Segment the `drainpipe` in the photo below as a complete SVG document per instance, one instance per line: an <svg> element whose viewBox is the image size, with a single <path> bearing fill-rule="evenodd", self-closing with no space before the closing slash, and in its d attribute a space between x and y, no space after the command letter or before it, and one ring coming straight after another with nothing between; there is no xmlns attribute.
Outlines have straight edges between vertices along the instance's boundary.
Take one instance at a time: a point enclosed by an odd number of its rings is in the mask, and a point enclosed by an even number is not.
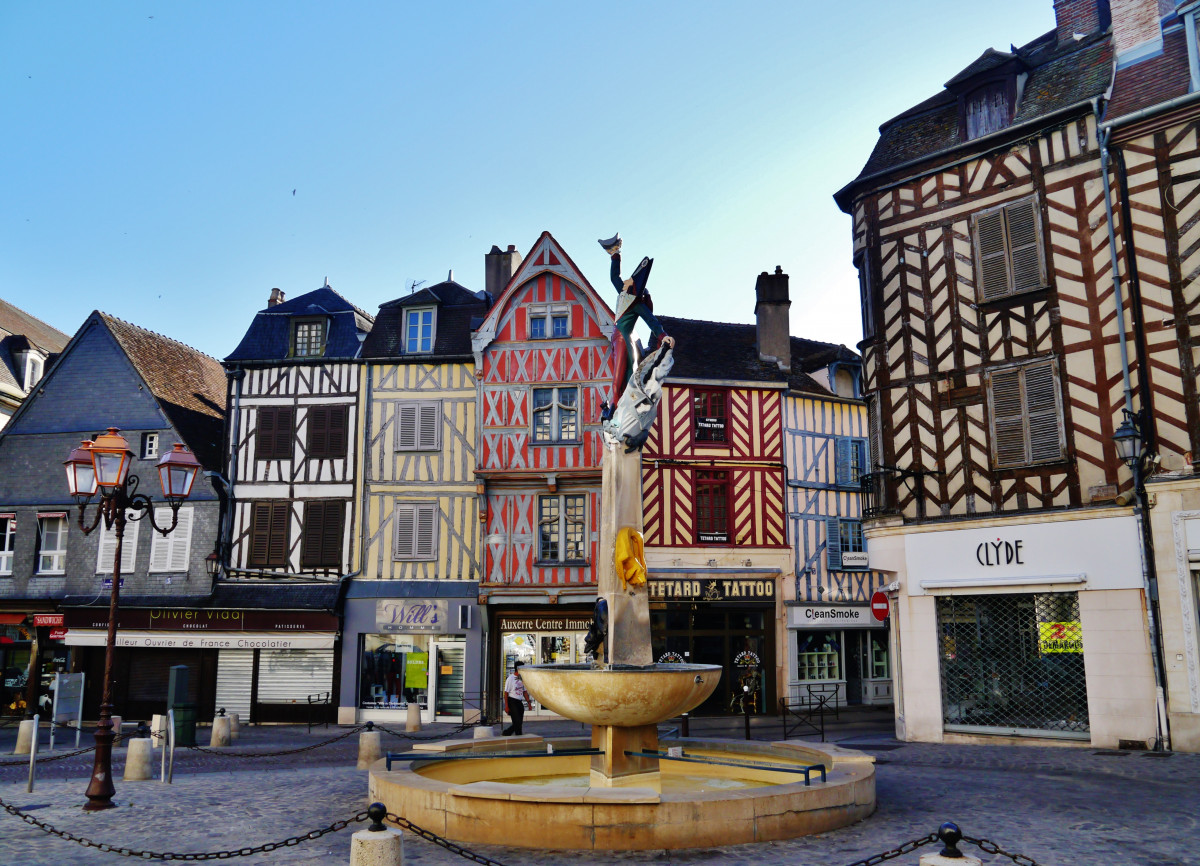
<svg viewBox="0 0 1200 866"><path fill-rule="evenodd" d="M238 464L238 443L240 435L240 402L245 374L245 370L239 367L227 374L233 383L233 396L232 419L230 438L230 447L227 451L231 458L228 468L228 477L225 513L219 527L220 551L223 566L227 574L230 567L229 558L232 551L232 534L233 518L236 505L236 489Z"/></svg>
<svg viewBox="0 0 1200 866"><path fill-rule="evenodd" d="M1169 719L1166 706L1165 677L1160 631L1158 627L1159 615L1156 568L1153 555L1153 542L1149 524L1149 505L1140 463L1132 467L1136 504L1135 515L1141 540L1142 574L1148 627L1156 685L1156 713L1159 750L1170 750ZM1135 418L1124 316L1124 303L1120 276L1109 174L1109 142L1112 130L1101 126L1102 114L1099 98L1093 101L1100 152L1107 232L1116 307L1120 358L1122 370L1125 409ZM1141 370L1144 379L1147 369L1143 366ZM1145 427L1151 423L1151 418L1147 417ZM1133 255L1132 246L1128 254Z"/></svg>

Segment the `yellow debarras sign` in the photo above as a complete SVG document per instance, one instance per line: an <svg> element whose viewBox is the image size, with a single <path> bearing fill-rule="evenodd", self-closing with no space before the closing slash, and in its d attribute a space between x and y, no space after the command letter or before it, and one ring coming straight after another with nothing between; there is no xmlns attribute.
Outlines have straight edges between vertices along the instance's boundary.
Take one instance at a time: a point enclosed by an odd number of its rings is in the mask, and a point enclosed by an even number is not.
<svg viewBox="0 0 1200 866"><path fill-rule="evenodd" d="M1070 621L1068 622L1038 622L1039 638L1039 650L1042 654L1055 653L1083 653L1083 645L1080 621Z"/></svg>

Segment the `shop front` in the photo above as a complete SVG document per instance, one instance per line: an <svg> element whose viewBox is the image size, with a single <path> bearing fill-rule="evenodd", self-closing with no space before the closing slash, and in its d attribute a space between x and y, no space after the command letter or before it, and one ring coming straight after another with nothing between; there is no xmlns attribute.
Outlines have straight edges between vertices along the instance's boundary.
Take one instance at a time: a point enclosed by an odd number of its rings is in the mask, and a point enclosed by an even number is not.
<svg viewBox="0 0 1200 866"><path fill-rule="evenodd" d="M198 719L212 718L219 706L253 723L296 723L329 719L339 619L330 612L311 610L267 610L197 607L124 607L119 610L113 673L113 694L116 711L129 719L146 719L165 710L170 669L182 665L188 669L187 701L196 705ZM65 609L66 645L77 648L74 669L85 673L84 718L97 718L103 683L108 620L107 607Z"/></svg>
<svg viewBox="0 0 1200 866"><path fill-rule="evenodd" d="M591 660L584 654L584 640L592 619L592 610L584 608L577 611L557 610L550 612L543 609L506 611L496 616L499 658L494 668L498 673L493 679L493 694L501 695L504 682L518 660L525 664L581 664ZM554 713L534 701L533 708L526 716L555 717Z"/></svg>
<svg viewBox="0 0 1200 866"><path fill-rule="evenodd" d="M889 638L886 623L875 620L868 605L816 604L788 602L789 693L794 699L812 691L833 692L839 706L889 704L892 700L892 684L889 660Z"/></svg>
<svg viewBox="0 0 1200 866"><path fill-rule="evenodd" d="M1146 625L1146 610L1137 526L1132 515L1096 510L1033 520L974 521L970 524L872 533L872 566L895 572L890 639L895 666L897 733L901 739L928 741L977 741L998 736L1080 741L1111 749L1122 740L1149 742L1156 734L1156 689Z"/></svg>
<svg viewBox="0 0 1200 866"><path fill-rule="evenodd" d="M52 697L51 685L56 672L68 672L70 655L62 640L64 634L62 613L24 611L0 611L0 716L24 716L30 695L29 682L31 656L37 655L35 667L39 681L34 689L35 712L49 707Z"/></svg>
<svg viewBox="0 0 1200 866"><path fill-rule="evenodd" d="M780 570L652 568L648 581L653 655L657 663L717 664L722 668L721 681L712 695L694 711L693 715L712 715L730 713L774 713L777 702L775 636Z"/></svg>
<svg viewBox="0 0 1200 866"><path fill-rule="evenodd" d="M476 605L477 583L464 581L395 581L361 580L353 582L346 597L344 632L349 651L344 654L338 720L341 725L369 721L403 724L412 703L420 707L422 722L472 722L480 717L482 632Z"/></svg>

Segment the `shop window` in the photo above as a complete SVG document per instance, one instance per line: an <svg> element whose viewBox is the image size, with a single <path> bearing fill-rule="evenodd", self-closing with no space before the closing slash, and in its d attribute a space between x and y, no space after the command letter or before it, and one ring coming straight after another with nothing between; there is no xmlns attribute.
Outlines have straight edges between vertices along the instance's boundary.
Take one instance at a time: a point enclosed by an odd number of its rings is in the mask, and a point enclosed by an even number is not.
<svg viewBox="0 0 1200 866"><path fill-rule="evenodd" d="M340 500L305 501L301 559L301 567L310 568L332 567L340 568L342 561L342 550L345 509L345 502Z"/></svg>
<svg viewBox="0 0 1200 866"><path fill-rule="evenodd" d="M693 394L694 416L694 437L696 442L726 442L728 392L724 390L695 390Z"/></svg>
<svg viewBox="0 0 1200 866"><path fill-rule="evenodd" d="M120 571L124 575L132 574L136 565L136 554L140 522L131 518L137 517L137 512L129 511L121 545ZM96 574L113 574L117 539L115 530L102 525L98 545L98 552L96 570ZM167 523L161 525L170 525L168 515Z"/></svg>
<svg viewBox="0 0 1200 866"><path fill-rule="evenodd" d="M585 544L586 533L585 510L585 494L551 495L538 497L539 544L538 561L546 563L566 562L581 563L586 561Z"/></svg>
<svg viewBox="0 0 1200 866"><path fill-rule="evenodd" d="M1045 269L1043 264L1040 225L1036 198L1029 197L974 215L977 296L980 301L990 301L1046 287Z"/></svg>
<svg viewBox="0 0 1200 866"><path fill-rule="evenodd" d="M405 352L409 354L426 354L433 352L435 325L435 308L408 309L405 314Z"/></svg>
<svg viewBox="0 0 1200 866"><path fill-rule="evenodd" d="M729 483L728 472L703 470L695 472L695 505L697 532L697 542L701 544L723 544L729 542L728 513L728 503Z"/></svg>
<svg viewBox="0 0 1200 866"><path fill-rule="evenodd" d="M797 636L797 678L802 681L835 681L841 679L841 648L838 631L798 631Z"/></svg>
<svg viewBox="0 0 1200 866"><path fill-rule="evenodd" d="M414 703L424 709L429 705L429 680L430 636L415 634L391 635L362 635L362 647L360 669L360 706L366 709L400 709Z"/></svg>
<svg viewBox="0 0 1200 866"><path fill-rule="evenodd" d="M252 504L251 533L249 563L251 567L283 567L287 565L289 516L290 502L260 502Z"/></svg>
<svg viewBox="0 0 1200 866"><path fill-rule="evenodd" d="M193 525L194 509L190 505L179 509L177 522L173 531L166 536L152 532L152 538L149 569L149 573L185 573L189 571L190 557L190 545ZM154 517L159 526L170 526L172 521L171 508L155 508Z"/></svg>
<svg viewBox="0 0 1200 866"><path fill-rule="evenodd" d="M837 486L859 488L861 478L867 471L867 440L859 438L837 438L835 442L835 475Z"/></svg>
<svg viewBox="0 0 1200 866"><path fill-rule="evenodd" d="M65 513L44 513L38 515L37 574L65 574L65 566L67 531L67 518Z"/></svg>
<svg viewBox="0 0 1200 866"><path fill-rule="evenodd" d="M13 568L13 555L15 543L16 525L16 519L15 514L0 514L0 575L11 575Z"/></svg>
<svg viewBox="0 0 1200 866"><path fill-rule="evenodd" d="M989 371L986 376L991 425L993 463L998 468L1012 468L1061 461L1066 457L1056 359L1049 358Z"/></svg>
<svg viewBox="0 0 1200 866"><path fill-rule="evenodd" d="M396 503L394 512L396 525L395 560L424 560L435 559L437 555L437 522L438 508L436 503Z"/></svg>
<svg viewBox="0 0 1200 866"><path fill-rule="evenodd" d="M533 401L533 419L532 438L534 442L570 442L577 441L579 437L578 422L578 387L559 387L557 388L534 388L532 393Z"/></svg>
<svg viewBox="0 0 1200 866"><path fill-rule="evenodd" d="M832 571L860 569L867 567L866 545L861 521L856 519L844 519L833 517L826 518L827 534L826 540L827 568Z"/></svg>
<svg viewBox="0 0 1200 866"><path fill-rule="evenodd" d="M348 422L349 406L340 405L313 406L308 409L306 450L308 458L321 459L341 459L347 457Z"/></svg>
<svg viewBox="0 0 1200 866"><path fill-rule="evenodd" d="M257 409L256 454L257 459L291 459L293 455L294 425L294 408L289 406L262 406Z"/></svg>
<svg viewBox="0 0 1200 866"><path fill-rule="evenodd" d="M441 401L422 401L418 402L402 402L397 405L396 412L395 450L400 451L427 450L438 450L440 446L441 421L442 417Z"/></svg>
<svg viewBox="0 0 1200 866"><path fill-rule="evenodd" d="M320 357L325 351L326 321L321 319L310 320L298 320L293 323L293 357Z"/></svg>

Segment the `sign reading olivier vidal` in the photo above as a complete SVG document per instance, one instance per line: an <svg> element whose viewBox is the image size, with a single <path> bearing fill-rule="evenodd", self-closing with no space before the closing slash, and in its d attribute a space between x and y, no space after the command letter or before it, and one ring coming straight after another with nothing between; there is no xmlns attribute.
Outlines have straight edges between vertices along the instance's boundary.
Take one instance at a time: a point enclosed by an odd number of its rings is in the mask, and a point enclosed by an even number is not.
<svg viewBox="0 0 1200 866"><path fill-rule="evenodd" d="M741 578L734 577L706 578L695 577L681 578L651 577L648 581L648 596L651 601L672 601L709 602L775 600L775 580L769 577Z"/></svg>

